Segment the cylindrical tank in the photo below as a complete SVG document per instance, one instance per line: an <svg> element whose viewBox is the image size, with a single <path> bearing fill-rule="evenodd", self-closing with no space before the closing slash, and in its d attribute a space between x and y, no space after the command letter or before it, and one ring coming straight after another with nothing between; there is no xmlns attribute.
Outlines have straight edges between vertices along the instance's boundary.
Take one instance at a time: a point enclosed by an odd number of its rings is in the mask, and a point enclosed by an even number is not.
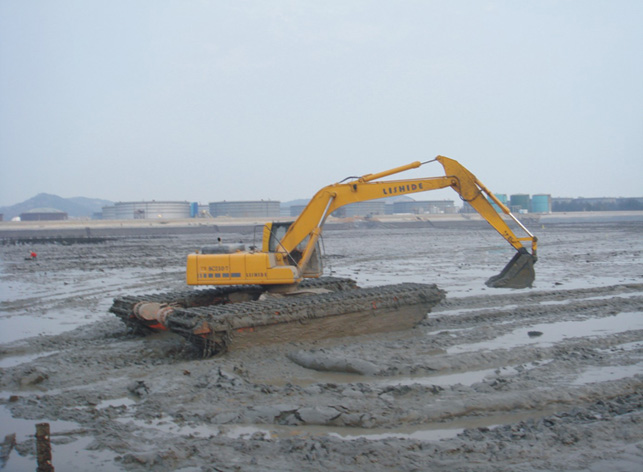
<svg viewBox="0 0 643 472"><path fill-rule="evenodd" d="M280 201L262 201L234 201L212 202L209 204L210 214L214 217L226 216L231 217L276 217L280 216Z"/></svg>
<svg viewBox="0 0 643 472"><path fill-rule="evenodd" d="M515 194L510 196L510 206L512 211L519 211L521 210L528 211L530 207L530 196L527 194Z"/></svg>
<svg viewBox="0 0 643 472"><path fill-rule="evenodd" d="M102 214L101 218L104 220L112 220L116 219L116 209L114 205L110 206L102 207Z"/></svg>
<svg viewBox="0 0 643 472"><path fill-rule="evenodd" d="M551 213L552 209L551 195L547 194L540 194L538 195L533 195L531 199L531 212L536 213Z"/></svg>
<svg viewBox="0 0 643 472"><path fill-rule="evenodd" d="M115 204L115 219L181 219L190 217L190 204L186 201L182 202L172 201L153 201L149 202L119 202Z"/></svg>
<svg viewBox="0 0 643 472"><path fill-rule="evenodd" d="M194 202L190 203L190 216L191 218L195 218L199 213L199 206L198 202Z"/></svg>
<svg viewBox="0 0 643 472"><path fill-rule="evenodd" d="M495 197L502 203L506 206L508 205L508 199L506 194L494 194ZM490 202L493 208L498 212L502 212L501 208L492 201L494 200L490 200Z"/></svg>

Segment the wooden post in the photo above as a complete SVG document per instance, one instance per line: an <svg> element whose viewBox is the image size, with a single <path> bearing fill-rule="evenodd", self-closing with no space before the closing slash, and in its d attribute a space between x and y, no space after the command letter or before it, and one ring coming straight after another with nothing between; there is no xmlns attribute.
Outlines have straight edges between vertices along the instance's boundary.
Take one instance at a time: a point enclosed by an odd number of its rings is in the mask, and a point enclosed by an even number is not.
<svg viewBox="0 0 643 472"><path fill-rule="evenodd" d="M54 468L52 464L52 458L50 438L50 427L49 423L40 423L36 425L36 435L37 457L37 472L54 472Z"/></svg>

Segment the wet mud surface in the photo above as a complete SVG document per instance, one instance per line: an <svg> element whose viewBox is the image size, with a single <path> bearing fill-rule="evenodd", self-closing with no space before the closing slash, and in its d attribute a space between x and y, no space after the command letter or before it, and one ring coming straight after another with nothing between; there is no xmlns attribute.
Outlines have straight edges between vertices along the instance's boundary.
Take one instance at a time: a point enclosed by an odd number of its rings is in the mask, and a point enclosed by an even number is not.
<svg viewBox="0 0 643 472"><path fill-rule="evenodd" d="M491 230L464 228L359 228L325 232L326 267L331 275L354 278L364 287L403 282L436 283L448 296L417 328L398 332L348 337L305 343L298 341L236 351L204 360L181 338L172 334L132 335L117 317L107 312L114 296L184 289L184 256L211 242L213 235L184 234L153 237L119 237L96 245L0 245L0 439L15 433L15 447L2 448L4 470L35 470L35 423L50 422L54 465L59 470L290 471L344 470L547 471L640 471L643 464L643 222L544 225L532 229L541 239L534 288L519 290L485 288L484 281L512 258L512 249ZM32 249L38 253L36 261L24 260Z"/></svg>

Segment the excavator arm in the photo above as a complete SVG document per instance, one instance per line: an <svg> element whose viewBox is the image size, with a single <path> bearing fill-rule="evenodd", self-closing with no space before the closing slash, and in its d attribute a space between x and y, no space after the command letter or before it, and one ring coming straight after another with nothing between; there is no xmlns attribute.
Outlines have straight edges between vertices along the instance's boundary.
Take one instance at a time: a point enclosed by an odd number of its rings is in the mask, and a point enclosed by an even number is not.
<svg viewBox="0 0 643 472"><path fill-rule="evenodd" d="M537 238L527 230L505 205L501 202L470 172L455 160L442 156L438 156L434 159L443 165L445 175L441 177L385 181L379 179L419 167L424 164L418 161L386 171L375 174L367 174L351 182L330 185L318 191L281 240L278 246L277 252L289 253L308 237L308 243L298 264L300 271L304 270L313 252L327 217L338 208L352 203L400 195L404 195L451 187L467 202L511 245L517 250L517 254L500 274L487 280L487 286L521 288L531 285L535 277L533 265L537 259ZM489 198L493 201L527 234L523 237L517 237L512 230L490 203ZM527 249L524 243L530 243L531 255Z"/></svg>

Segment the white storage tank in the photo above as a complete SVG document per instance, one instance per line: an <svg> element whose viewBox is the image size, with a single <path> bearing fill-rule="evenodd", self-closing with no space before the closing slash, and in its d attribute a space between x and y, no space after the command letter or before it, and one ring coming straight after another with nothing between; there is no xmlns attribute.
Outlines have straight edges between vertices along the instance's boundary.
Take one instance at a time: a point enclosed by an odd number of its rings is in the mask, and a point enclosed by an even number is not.
<svg viewBox="0 0 643 472"><path fill-rule="evenodd" d="M179 219L190 218L190 203L186 201L151 201L147 202L143 201L141 202L119 202L114 205L115 211L115 219Z"/></svg>
<svg viewBox="0 0 643 472"><path fill-rule="evenodd" d="M259 200L261 201L231 201L213 202L209 203L210 213L213 217L280 217L280 201Z"/></svg>
<svg viewBox="0 0 643 472"><path fill-rule="evenodd" d="M114 205L110 206L102 207L102 214L101 218L104 220L112 220L116 219L116 209Z"/></svg>

